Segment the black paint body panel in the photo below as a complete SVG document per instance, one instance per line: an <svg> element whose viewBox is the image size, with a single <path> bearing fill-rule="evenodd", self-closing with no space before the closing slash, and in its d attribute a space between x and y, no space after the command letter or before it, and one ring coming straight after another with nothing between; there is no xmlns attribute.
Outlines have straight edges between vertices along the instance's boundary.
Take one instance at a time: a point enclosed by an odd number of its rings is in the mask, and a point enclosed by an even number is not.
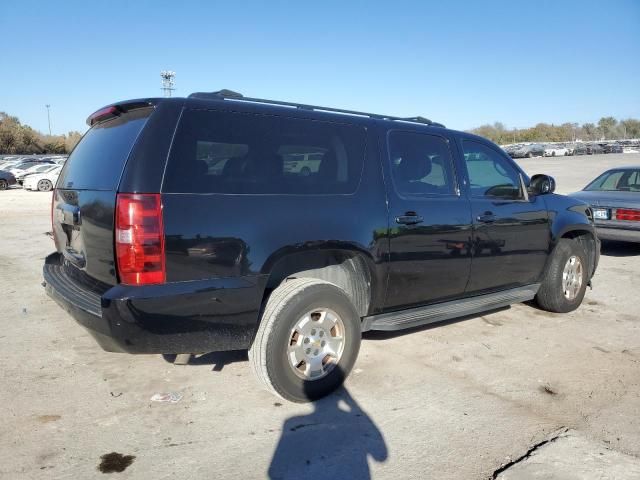
<svg viewBox="0 0 640 480"><path fill-rule="evenodd" d="M117 191L57 190L54 205L54 228L58 252L48 256L44 274L48 293L91 333L105 350L135 353L189 353L248 348L258 325L263 299L289 271L315 271L339 260L358 258L356 270L367 278L368 298L359 305L362 318L539 282L556 241L570 229L595 233L582 203L556 195L535 196L524 202L487 203L468 196L465 169L457 142L463 137L490 144L484 139L434 126L263 105L203 99L151 99L155 109L129 154ZM339 122L360 127L366 131L366 155L360 184L354 194L331 195L225 194L165 193L161 185L177 125L185 107L287 116L294 118ZM162 193L167 284L136 287L119 285L114 261L114 211L117 192ZM385 139L390 129L439 135L449 142L459 184L455 195L416 198L397 195L389 179L389 160ZM56 215L72 215L79 210L83 237L90 238L88 245L76 244L71 253L81 253L78 258L69 256L69 229L56 220ZM408 211L417 211L426 219L421 225L398 225L394 219ZM474 218L490 206L498 216L493 225L479 225ZM99 298L100 312L88 311L77 295ZM52 275L54 265L60 275Z"/></svg>

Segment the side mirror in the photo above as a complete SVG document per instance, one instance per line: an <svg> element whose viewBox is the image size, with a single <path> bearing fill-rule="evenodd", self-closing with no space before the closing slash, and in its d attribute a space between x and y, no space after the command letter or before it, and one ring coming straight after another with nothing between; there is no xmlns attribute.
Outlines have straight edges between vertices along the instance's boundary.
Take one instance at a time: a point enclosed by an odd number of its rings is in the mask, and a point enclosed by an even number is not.
<svg viewBox="0 0 640 480"><path fill-rule="evenodd" d="M556 183L553 177L543 174L536 174L531 178L528 190L530 194L534 195L538 195L549 194L554 192L556 187Z"/></svg>

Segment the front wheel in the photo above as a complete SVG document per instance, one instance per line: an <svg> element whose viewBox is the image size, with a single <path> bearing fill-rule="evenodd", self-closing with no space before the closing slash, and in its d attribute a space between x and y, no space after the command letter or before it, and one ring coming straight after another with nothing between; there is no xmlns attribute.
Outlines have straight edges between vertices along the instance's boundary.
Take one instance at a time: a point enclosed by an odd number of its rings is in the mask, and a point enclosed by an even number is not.
<svg viewBox="0 0 640 480"><path fill-rule="evenodd" d="M536 297L537 304L546 311L562 313L573 311L579 307L584 297L588 280L588 262L586 253L583 247L575 240L563 238L558 243L554 250L542 283Z"/></svg>
<svg viewBox="0 0 640 480"><path fill-rule="evenodd" d="M37 189L44 192L51 191L53 187L52 182L46 179L43 179L37 182Z"/></svg>
<svg viewBox="0 0 640 480"><path fill-rule="evenodd" d="M286 281L273 291L268 300L254 341L249 351L249 361L254 373L266 389L287 400L300 403L315 400L330 393L341 385L353 367L359 351L361 336L360 318L352 303L343 290L331 283L311 278L301 278Z"/></svg>
<svg viewBox="0 0 640 480"><path fill-rule="evenodd" d="M0 190L6 190L8 187L8 182L4 179L0 179Z"/></svg>

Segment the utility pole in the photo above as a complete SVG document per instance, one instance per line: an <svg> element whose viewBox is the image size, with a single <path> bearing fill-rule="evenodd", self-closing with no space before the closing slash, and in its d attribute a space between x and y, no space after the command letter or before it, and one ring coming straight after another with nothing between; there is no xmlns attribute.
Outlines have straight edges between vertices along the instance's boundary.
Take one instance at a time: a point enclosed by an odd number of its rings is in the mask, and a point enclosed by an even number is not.
<svg viewBox="0 0 640 480"><path fill-rule="evenodd" d="M50 104L46 104L47 111L48 123L49 136L51 136L51 130L50 113Z"/></svg>

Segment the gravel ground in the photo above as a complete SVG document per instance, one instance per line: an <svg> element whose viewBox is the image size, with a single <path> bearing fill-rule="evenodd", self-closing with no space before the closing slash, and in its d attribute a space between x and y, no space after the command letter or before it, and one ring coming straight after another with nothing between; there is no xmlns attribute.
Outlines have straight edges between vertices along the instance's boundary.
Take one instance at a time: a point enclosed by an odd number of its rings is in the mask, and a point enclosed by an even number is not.
<svg viewBox="0 0 640 480"><path fill-rule="evenodd" d="M399 334L367 333L356 367L343 390L315 404L294 406L257 389L244 352L204 355L185 367L168 364L159 356L131 356L103 352L83 330L45 295L40 283L43 258L54 248L48 232L50 194L13 189L0 192L0 220L3 230L0 252L0 289L4 294L0 348L7 362L0 374L0 403L4 417L0 437L0 478L94 478L111 469L126 469L109 477L139 479L188 478L367 478L395 479L567 478L640 478L640 317L637 300L640 284L640 245L605 244L599 270L580 310L566 315L550 314L524 304L482 316ZM576 191L603 170L614 165L640 163L640 154L528 159L521 162L528 173L548 173L556 177L559 192ZM182 396L177 403L151 403L152 394L174 392Z"/></svg>

